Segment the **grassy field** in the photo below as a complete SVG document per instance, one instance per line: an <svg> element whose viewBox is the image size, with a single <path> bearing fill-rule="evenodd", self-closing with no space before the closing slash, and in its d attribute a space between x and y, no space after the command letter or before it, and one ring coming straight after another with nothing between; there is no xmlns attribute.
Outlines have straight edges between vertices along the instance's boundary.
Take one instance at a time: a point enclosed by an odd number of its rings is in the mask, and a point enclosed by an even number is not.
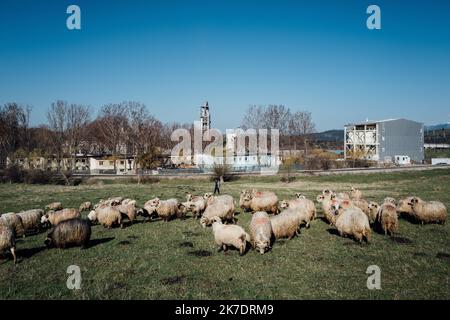
<svg viewBox="0 0 450 320"><path fill-rule="evenodd" d="M308 230L303 230L301 235L289 241L279 241L265 256L251 250L241 258L237 251L217 252L211 228L203 229L197 220L189 218L165 223L158 221L147 223L138 222L124 229L107 230L100 226L93 226L91 246L85 250L74 248L64 250L43 248L46 233L29 236L17 242L19 262L15 267L10 258L0 260L0 299L283 299L450 299L450 222L443 226L434 224L421 226L401 219L398 236L390 237L375 233L371 243L360 245L349 239L339 237L322 219L316 219ZM275 191L280 198L291 198L294 192L301 191L313 200L324 187L338 191L348 190L353 184L362 190L366 199L380 201L386 196L401 197L414 194L428 200L434 199L442 201L450 209L450 169L420 172L406 172L390 174L351 175L313 177L299 177L294 183L281 183L278 177L251 177L225 183L222 192L233 195L238 201L240 189L251 188ZM139 185L107 182L73 187L0 184L0 212L17 211L24 209L39 208L52 201L62 201L65 207L78 207L81 202L116 196L135 198L139 205L154 197L184 199L186 191L199 194L212 191L213 184L205 180L168 180L153 184ZM66 286L68 265L79 265L82 273L82 290L69 290ZM366 270L369 265L378 265L381 269L381 290L368 290L366 286L367 277ZM237 215L238 223L247 229L251 216L248 212Z"/></svg>

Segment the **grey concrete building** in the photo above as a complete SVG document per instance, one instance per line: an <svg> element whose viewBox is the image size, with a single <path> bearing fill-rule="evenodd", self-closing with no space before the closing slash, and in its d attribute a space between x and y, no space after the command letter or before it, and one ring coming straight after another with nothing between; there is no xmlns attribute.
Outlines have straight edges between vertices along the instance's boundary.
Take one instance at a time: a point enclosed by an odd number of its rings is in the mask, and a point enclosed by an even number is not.
<svg viewBox="0 0 450 320"><path fill-rule="evenodd" d="M398 155L409 156L411 160L416 163L421 163L424 159L424 127L423 123L405 119L387 119L389 120L369 121L358 123L346 124L344 130L344 152L345 158L361 158L384 162L394 162L394 157Z"/></svg>

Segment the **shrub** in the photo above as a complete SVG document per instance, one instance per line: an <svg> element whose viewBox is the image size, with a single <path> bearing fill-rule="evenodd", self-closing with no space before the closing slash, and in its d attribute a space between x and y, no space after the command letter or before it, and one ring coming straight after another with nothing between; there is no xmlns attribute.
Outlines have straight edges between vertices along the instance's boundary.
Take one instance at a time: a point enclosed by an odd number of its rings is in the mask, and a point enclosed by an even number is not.
<svg viewBox="0 0 450 320"><path fill-rule="evenodd" d="M34 169L32 170L24 171L24 181L22 182L29 184L49 184L52 180L52 173L38 169Z"/></svg>

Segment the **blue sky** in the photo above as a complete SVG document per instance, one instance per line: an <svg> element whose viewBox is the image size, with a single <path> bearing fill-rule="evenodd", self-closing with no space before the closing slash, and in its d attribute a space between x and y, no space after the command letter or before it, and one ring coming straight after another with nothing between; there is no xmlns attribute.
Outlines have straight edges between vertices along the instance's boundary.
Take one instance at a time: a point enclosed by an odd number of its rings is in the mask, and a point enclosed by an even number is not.
<svg viewBox="0 0 450 320"><path fill-rule="evenodd" d="M96 112L102 104L127 100L144 102L153 114L164 122L190 122L197 119L200 105L207 99L211 105L213 126L221 129L237 127L249 104L284 104L293 110L310 110L318 130L341 128L345 123L371 119L403 117L431 124L450 121L450 1L350 1L272 1L258 0L161 1L1 0L0 5L0 104L15 101L33 106L32 124L46 123L46 109L53 100L62 99L77 103L90 104ZM66 28L66 7L71 4L80 5L82 17L82 30L71 31ZM381 7L382 30L366 29L366 7L375 3Z"/></svg>

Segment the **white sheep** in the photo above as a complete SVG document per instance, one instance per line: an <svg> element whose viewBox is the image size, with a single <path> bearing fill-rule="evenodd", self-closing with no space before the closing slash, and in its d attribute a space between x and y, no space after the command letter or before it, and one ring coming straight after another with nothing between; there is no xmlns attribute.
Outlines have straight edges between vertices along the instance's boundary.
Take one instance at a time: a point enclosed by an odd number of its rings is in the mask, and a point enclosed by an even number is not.
<svg viewBox="0 0 450 320"><path fill-rule="evenodd" d="M424 201L418 197L414 197L409 204L412 209L414 218L423 225L425 223L431 223L436 222L444 225L447 218L447 211L445 206L442 202L436 201Z"/></svg>
<svg viewBox="0 0 450 320"><path fill-rule="evenodd" d="M301 221L300 221L298 216L296 210L292 208L289 208L283 211L278 215L270 217L273 234L276 239L286 238L291 239L298 234Z"/></svg>
<svg viewBox="0 0 450 320"><path fill-rule="evenodd" d="M200 220L200 224L204 227L211 224L214 217L218 217L225 221L234 222L235 204L234 199L229 195L220 195L222 196L210 197L208 200L208 204L205 210L201 219Z"/></svg>
<svg viewBox="0 0 450 320"><path fill-rule="evenodd" d="M271 248L271 243L273 235L271 222L269 216L266 212L260 211L254 213L251 220L250 225L250 230L251 242L254 249L257 247L261 254L263 254Z"/></svg>
<svg viewBox="0 0 450 320"><path fill-rule="evenodd" d="M16 263L16 255L15 251L16 247L16 241L15 239L14 232L12 229L5 225L0 224L0 253L5 252L3 251L9 250L13 256L14 262L15 265Z"/></svg>
<svg viewBox="0 0 450 320"><path fill-rule="evenodd" d="M55 226L61 222L63 221L81 217L80 213L78 209L70 208L60 210L56 211L51 210L41 217L41 224L49 223L53 226Z"/></svg>
<svg viewBox="0 0 450 320"><path fill-rule="evenodd" d="M180 214L180 208L181 204L179 203L177 199L160 200L159 198L148 200L144 206L150 216L155 213L165 222L166 222Z"/></svg>
<svg viewBox="0 0 450 320"><path fill-rule="evenodd" d="M240 204L241 208L247 211L254 211L252 212L260 211L264 211L269 213L278 214L278 198L274 192L268 191L261 191L253 190L249 192L245 190L241 193Z"/></svg>
<svg viewBox="0 0 450 320"><path fill-rule="evenodd" d="M370 242L371 232L370 226L368 218L361 209L353 206L346 208L342 207L339 203L334 205L335 213L337 216L335 220L335 225L340 235L344 237L348 236L352 236L361 243L364 238L366 242Z"/></svg>
<svg viewBox="0 0 450 320"><path fill-rule="evenodd" d="M219 246L219 250L226 250L230 246L234 247L239 250L241 256L244 254L246 249L246 244L251 241L249 234L241 227L237 225L224 225L219 217L215 216L212 220L212 228L216 244Z"/></svg>

